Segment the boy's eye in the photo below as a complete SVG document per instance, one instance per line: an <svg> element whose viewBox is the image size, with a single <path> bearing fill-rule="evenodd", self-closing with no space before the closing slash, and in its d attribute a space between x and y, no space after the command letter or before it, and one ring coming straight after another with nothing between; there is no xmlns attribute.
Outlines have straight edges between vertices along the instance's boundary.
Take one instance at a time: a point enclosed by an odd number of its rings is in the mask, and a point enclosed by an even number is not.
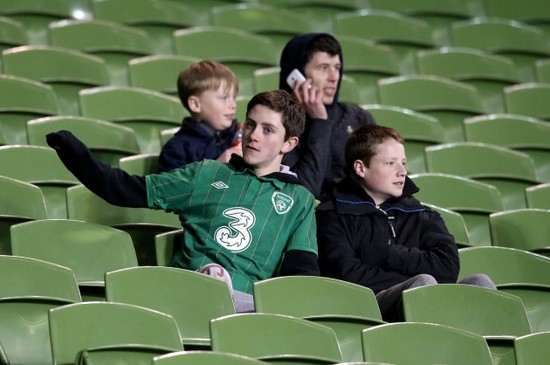
<svg viewBox="0 0 550 365"><path fill-rule="evenodd" d="M272 128L265 128L264 131L264 133L269 134L274 132Z"/></svg>

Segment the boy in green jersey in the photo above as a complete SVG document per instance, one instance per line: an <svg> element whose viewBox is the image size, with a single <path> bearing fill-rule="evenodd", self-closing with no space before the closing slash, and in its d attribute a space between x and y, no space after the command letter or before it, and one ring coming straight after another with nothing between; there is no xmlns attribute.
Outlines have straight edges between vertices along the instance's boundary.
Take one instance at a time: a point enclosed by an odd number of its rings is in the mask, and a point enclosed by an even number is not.
<svg viewBox="0 0 550 365"><path fill-rule="evenodd" d="M47 134L47 142L56 152L67 168L90 190L113 205L128 207L147 207L177 214L182 224L184 237L182 247L172 259L171 266L193 270L218 265L230 277L237 311L253 311L252 292L254 282L279 275L318 275L316 229L314 212L315 198L281 162L284 155L295 147L304 128L305 111L293 96L286 91L278 90L255 95L248 104L242 142L243 156L234 155L228 164L208 159L192 163L167 173L136 176L96 160L85 145L68 131Z"/></svg>

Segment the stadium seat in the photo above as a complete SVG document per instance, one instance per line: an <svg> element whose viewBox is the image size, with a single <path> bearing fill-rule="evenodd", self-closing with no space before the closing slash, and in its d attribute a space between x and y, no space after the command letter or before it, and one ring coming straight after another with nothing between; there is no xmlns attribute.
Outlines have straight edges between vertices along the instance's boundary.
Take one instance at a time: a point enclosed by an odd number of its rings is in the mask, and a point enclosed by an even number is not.
<svg viewBox="0 0 550 365"><path fill-rule="evenodd" d="M499 364L515 364L514 343L514 338L531 333L530 325L524 305L519 297L493 289L478 286L459 284L443 284L426 286L405 290L403 294L403 305L406 322L426 322L449 326L460 329L483 336L489 345L494 363Z"/></svg>
<svg viewBox="0 0 550 365"><path fill-rule="evenodd" d="M51 45L79 50L99 57L105 60L108 70L111 85L127 86L129 82L127 64L130 59L151 54L155 51L145 31L120 23L95 19L93 20L64 20L50 23L48 27L48 34Z"/></svg>
<svg viewBox="0 0 550 365"><path fill-rule="evenodd" d="M487 143L510 148L524 153L530 156L535 166L537 179L541 181L550 181L550 124L544 121L529 117L520 115L504 114L490 114L469 118L464 119L464 128L467 141Z"/></svg>
<svg viewBox="0 0 550 365"><path fill-rule="evenodd" d="M56 93L60 114L71 115L79 115L78 102L78 92L83 88L108 85L110 83L106 62L100 58L75 50L50 46L22 46L9 49L2 52L2 67L4 73L35 80L50 85Z"/></svg>
<svg viewBox="0 0 550 365"><path fill-rule="evenodd" d="M234 353L255 358L269 363L277 361L283 361L295 364L301 361L312 364L333 364L342 360L338 342L333 330L325 326L304 319L278 314L256 313L240 313L213 319L210 323L210 329L212 344L212 350ZM236 332L240 336L235 336Z"/></svg>
<svg viewBox="0 0 550 365"><path fill-rule="evenodd" d="M372 114L378 124L396 129L405 138L405 149L407 157L407 172L410 174L427 172L425 153L425 147L438 144L443 143L444 139L444 130L438 119L427 114L416 112L410 109L390 105L370 104L364 105L360 105Z"/></svg>
<svg viewBox="0 0 550 365"><path fill-rule="evenodd" d="M491 233L491 241L494 246L499 246L510 247L541 254L550 257L550 209L520 209L516 210L508 210L501 212L494 213L489 216L489 221Z"/></svg>
<svg viewBox="0 0 550 365"><path fill-rule="evenodd" d="M119 160L119 168L120 168L133 175L143 176L157 172L158 154L138 154L132 156L124 157Z"/></svg>
<svg viewBox="0 0 550 365"><path fill-rule="evenodd" d="M451 174L467 177L496 186L500 193L504 209L520 209L526 207L525 188L539 183L533 161L528 155L508 148L477 142L457 142L425 147L425 152L428 172Z"/></svg>
<svg viewBox="0 0 550 365"><path fill-rule="evenodd" d="M253 73L253 88L255 93L256 93L278 89L279 85L279 80L280 66L273 66L271 67L267 67L256 69Z"/></svg>
<svg viewBox="0 0 550 365"><path fill-rule="evenodd" d="M537 60L534 64L536 76L535 80L538 82L545 83L550 83L550 59L544 59L542 60Z"/></svg>
<svg viewBox="0 0 550 365"><path fill-rule="evenodd" d="M342 76L340 87L338 99L340 102L344 102L356 104L360 104L362 100L360 96L360 90L361 86L354 78L346 74ZM248 103L249 98L247 98Z"/></svg>
<svg viewBox="0 0 550 365"><path fill-rule="evenodd" d="M4 16L0 16L0 52L6 49L22 45L24 45L29 43L27 35L24 27L22 23L13 19Z"/></svg>
<svg viewBox="0 0 550 365"><path fill-rule="evenodd" d="M442 217L448 230L453 236L458 248L469 247L471 246L470 239L467 226L461 214L451 210L430 204L425 203L423 204L433 209L439 213Z"/></svg>
<svg viewBox="0 0 550 365"><path fill-rule="evenodd" d="M425 21L429 24L432 30L435 42L439 45L449 45L449 41L448 26L455 21L468 19L482 14L482 6L478 6L478 9L475 8L475 2L469 2L453 0L423 0L419 1L397 0L371 0L371 7L374 9L388 10L398 12L411 17Z"/></svg>
<svg viewBox="0 0 550 365"><path fill-rule="evenodd" d="M45 200L48 218L67 218L65 191L68 187L73 186L79 183L77 179L66 169L59 159L55 151L48 147L25 145L9 145L5 146L0 146L0 175L27 182L39 187Z"/></svg>
<svg viewBox="0 0 550 365"><path fill-rule="evenodd" d="M239 84L239 94L247 96L254 95L253 82L253 72L258 69L277 65L280 49L273 44L270 39L264 36L252 34L246 31L227 27L211 26L200 26L176 31L173 35L174 39L175 54L203 59L210 59L218 61L231 68L236 74Z"/></svg>
<svg viewBox="0 0 550 365"><path fill-rule="evenodd" d="M3 139L3 144L27 144L26 121L39 117L55 115L59 114L60 110L55 93L52 87L43 83L25 78L9 75L2 74L0 77L0 139Z"/></svg>
<svg viewBox="0 0 550 365"><path fill-rule="evenodd" d="M344 76L350 76L354 78L359 88L359 104L371 103L378 103L377 81L381 79L401 74L396 53L391 47L357 37L351 36L339 36L338 40L341 46L344 57Z"/></svg>
<svg viewBox="0 0 550 365"><path fill-rule="evenodd" d="M265 365L265 363L261 361L248 357L240 355L223 352L203 351L182 351L155 357L153 360L153 365L209 365L213 364L236 365Z"/></svg>
<svg viewBox="0 0 550 365"><path fill-rule="evenodd" d="M193 15L189 8L185 6L185 2L140 0L100 0L91 2L93 15L95 19L101 19L119 23L137 28L146 32L149 37L155 54L173 54L172 33L178 29L191 27L197 24Z"/></svg>
<svg viewBox="0 0 550 365"><path fill-rule="evenodd" d="M154 355L150 356L146 362L139 362L135 359L140 355L132 354L132 350L140 350L158 355L159 351L165 353L184 350L181 345L177 326L174 319L169 315L141 307L121 303L107 302L86 302L67 305L50 310L49 315L50 334L52 346L52 356L54 364L65 365L78 363L79 357L86 356L90 352L97 352L92 357L103 355L109 359L109 352L116 354L115 358L119 364L150 364Z"/></svg>
<svg viewBox="0 0 550 365"><path fill-rule="evenodd" d="M383 79L377 82L381 104L392 105L407 108L430 115L438 119L444 129L444 138L446 142L458 142L464 140L463 119L484 113L479 92L472 86L465 83L442 77L427 75L409 75Z"/></svg>
<svg viewBox="0 0 550 365"><path fill-rule="evenodd" d="M466 224L469 234L471 246L478 246L491 245L489 225L488 218L489 214L503 210L502 200L498 189L492 185L464 177L453 175L437 173L410 174L411 179L421 190L414 196L423 203L427 203L449 209L457 212L461 214Z"/></svg>
<svg viewBox="0 0 550 365"><path fill-rule="evenodd" d="M69 219L79 220L107 225L128 232L132 237L139 265L155 265L156 261L155 255L154 238L156 234L174 230L181 227L178 217L174 214L170 214L163 211L153 210L146 208L131 208L119 207L109 204L90 191L83 185L78 185L67 189L67 210Z"/></svg>
<svg viewBox="0 0 550 365"><path fill-rule="evenodd" d="M261 35L270 39L277 49L282 49L287 42L294 36L312 31L308 21L300 14L291 10L287 7L279 7L262 4L246 3L246 2L213 7L209 11L209 17L211 25L238 29L255 34Z"/></svg>
<svg viewBox="0 0 550 365"><path fill-rule="evenodd" d="M503 89L506 111L512 114L518 114L546 120L546 121L550 121L550 104L547 103L550 97L550 84L540 83L526 83L524 84L519 84L507 87Z"/></svg>
<svg viewBox="0 0 550 365"><path fill-rule="evenodd" d="M78 116L61 116L46 117L34 119L27 122L27 127L28 141L30 145L48 147L45 136L49 133L64 130L70 131L81 140L85 143L95 157L104 162L116 167L120 159L124 157L136 155L140 153L140 151L135 131L131 128L98 119Z"/></svg>
<svg viewBox="0 0 550 365"><path fill-rule="evenodd" d="M414 61L413 56L416 51L420 49L433 48L435 44L430 26L427 22L409 17L397 12L382 10L368 10L365 9L353 12L343 12L335 14L333 22L334 33L339 37L344 36L353 36L377 42L378 43L391 46L396 53L401 72L403 74L407 74L414 73Z"/></svg>
<svg viewBox="0 0 550 365"><path fill-rule="evenodd" d="M156 265L161 266L168 266L176 251L181 247L183 236L183 231L180 229L171 231L157 234L155 237L155 244L156 258L157 260Z"/></svg>
<svg viewBox="0 0 550 365"><path fill-rule="evenodd" d="M161 148L158 136L160 131L164 129L179 126L187 112L183 107L178 98L154 91L135 87L127 87L108 86L84 89L79 94L79 100L82 116L101 119L129 127L135 131L141 153L159 153Z"/></svg>
<svg viewBox="0 0 550 365"><path fill-rule="evenodd" d="M131 304L148 308L171 315L177 323L183 346L187 349L192 348L210 350L210 339L209 324L212 319L236 313L228 285L223 281L207 275L188 270L159 266L143 266L133 268L122 269L109 272L105 274L106 296L108 301Z"/></svg>
<svg viewBox="0 0 550 365"><path fill-rule="evenodd" d="M513 20L498 18L485 18L481 17L468 20L455 22L450 25L451 42L453 46L466 47L483 50L492 53L506 56L512 59L516 65L519 79L524 82L535 81L533 62L538 59L550 56L550 52L545 34L541 29Z"/></svg>
<svg viewBox="0 0 550 365"><path fill-rule="evenodd" d="M493 365L491 353L485 340L482 336L452 327L430 323L399 322L373 327L362 331L363 354L366 361L372 361L412 365L438 364L457 365L469 364L486 365Z"/></svg>
<svg viewBox="0 0 550 365"><path fill-rule="evenodd" d="M497 0L483 0L486 16L511 19L536 26L546 31L547 34L550 34L550 14L548 10L548 3L544 0L525 0L521 3L515 2L504 2Z"/></svg>
<svg viewBox="0 0 550 365"><path fill-rule="evenodd" d="M538 185L532 186L525 189L527 205L528 208L532 208L545 209L550 210L550 183L544 183Z"/></svg>
<svg viewBox="0 0 550 365"><path fill-rule="evenodd" d="M540 332L527 335L516 338L514 342L516 358L516 365L525 365L544 364L550 356L550 348L547 343L550 343L550 332Z"/></svg>
<svg viewBox="0 0 550 365"><path fill-rule="evenodd" d="M382 320L379 307L373 292L369 288L340 280L329 278L306 276L289 276L267 279L254 283L254 301L256 312L282 314L306 319L332 328L337 336L344 361L362 361L361 340L360 333L362 329L386 323Z"/></svg>
<svg viewBox="0 0 550 365"><path fill-rule="evenodd" d="M35 258L54 263L70 268L76 277L82 296L86 300L104 300L104 276L106 272L114 270L138 265L136 255L131 237L128 233L103 225L80 221L65 219L48 219L46 220L36 220L13 225L10 230L12 254L22 256Z"/></svg>
<svg viewBox="0 0 550 365"><path fill-rule="evenodd" d="M158 54L131 59L128 63L130 86L144 88L178 97L177 82L179 74L183 69L200 60L200 59L191 57L161 54Z"/></svg>
<svg viewBox="0 0 550 365"><path fill-rule="evenodd" d="M502 93L502 88L519 82L516 67L512 60L502 56L490 54L480 50L461 47L445 47L437 49L418 51L415 56L417 69L420 74L424 74L445 77L470 84L478 90L482 98L484 110L491 113L504 112L504 103Z"/></svg>

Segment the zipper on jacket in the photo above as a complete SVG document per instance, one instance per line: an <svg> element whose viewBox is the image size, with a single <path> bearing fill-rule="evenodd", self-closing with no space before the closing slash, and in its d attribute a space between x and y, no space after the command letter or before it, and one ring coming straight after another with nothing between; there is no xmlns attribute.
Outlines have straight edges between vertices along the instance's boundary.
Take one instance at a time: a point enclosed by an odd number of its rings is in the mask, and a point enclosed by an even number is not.
<svg viewBox="0 0 550 365"><path fill-rule="evenodd" d="M388 245L392 244L392 242L396 237L396 233L393 224L394 216L389 216L387 212L382 209L377 205L376 204L375 208L386 216L388 224L389 225L392 236L388 241Z"/></svg>

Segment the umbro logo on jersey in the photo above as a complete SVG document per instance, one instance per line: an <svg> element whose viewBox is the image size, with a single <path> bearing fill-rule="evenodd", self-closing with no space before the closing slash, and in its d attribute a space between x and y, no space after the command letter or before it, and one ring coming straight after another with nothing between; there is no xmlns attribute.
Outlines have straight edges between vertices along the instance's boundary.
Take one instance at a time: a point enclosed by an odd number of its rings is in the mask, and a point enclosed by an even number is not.
<svg viewBox="0 0 550 365"><path fill-rule="evenodd" d="M213 183L210 185L217 189L227 189L230 187L223 182L221 181L217 181Z"/></svg>

